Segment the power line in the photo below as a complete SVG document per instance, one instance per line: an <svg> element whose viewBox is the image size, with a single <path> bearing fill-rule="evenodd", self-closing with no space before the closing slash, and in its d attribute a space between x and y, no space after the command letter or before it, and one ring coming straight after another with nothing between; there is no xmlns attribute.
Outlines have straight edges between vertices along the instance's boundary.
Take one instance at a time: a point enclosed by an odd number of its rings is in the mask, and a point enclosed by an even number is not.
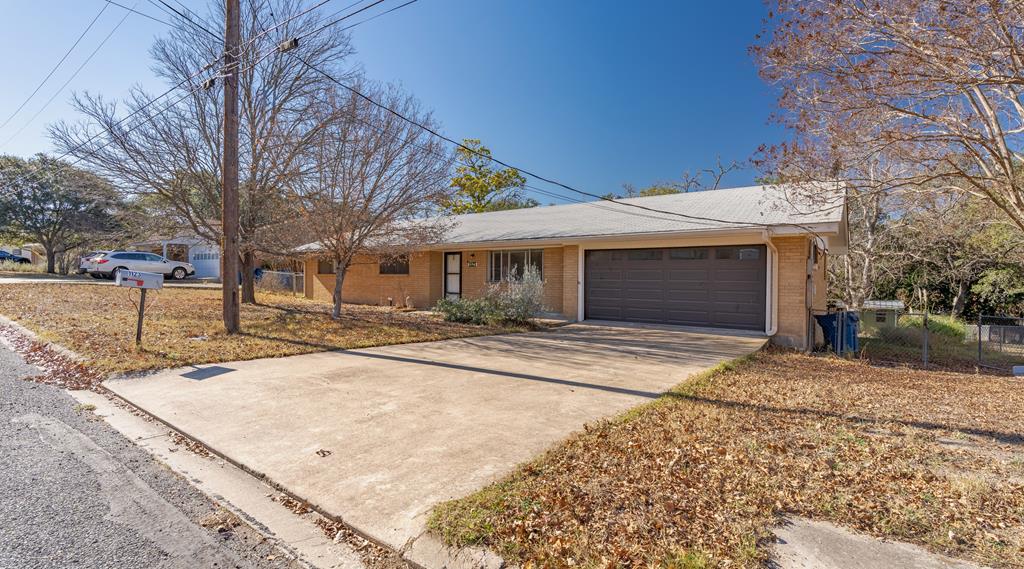
<svg viewBox="0 0 1024 569"><path fill-rule="evenodd" d="M96 15L90 22L82 33L78 37L72 45L64 54L32 92L4 122L0 125L0 129L4 128L31 100L64 62L85 36L104 12L109 4L104 4Z"/></svg>
<svg viewBox="0 0 1024 569"><path fill-rule="evenodd" d="M346 15L329 22L314 30L298 36L297 39L301 39L317 33L355 15L365 11L384 2L386 0L375 0L374 2L355 11ZM361 2L357 2L341 10L342 11L360 3Z"/></svg>
<svg viewBox="0 0 1024 569"><path fill-rule="evenodd" d="M255 36L245 43L247 47L272 31L330 2L332 0L320 0L318 3L286 19L267 29L262 29L261 33ZM364 0L360 0L341 10L344 10L363 1ZM271 12L271 16L273 17L273 12Z"/></svg>
<svg viewBox="0 0 1024 569"><path fill-rule="evenodd" d="M220 60L221 55L216 58L205 65L201 69L147 102L143 105L119 120L103 131L97 132L56 158L59 161L78 151L107 131L122 124L167 96L188 82L215 66ZM113 0L105 0L108 4L112 4L124 9L129 13L138 14L163 24L169 27L174 28L173 24L159 19L119 3ZM158 116L172 107L189 95L196 92L199 88L203 88L203 84L199 84L183 96L167 107L157 113L152 117ZM310 8L300 13L274 25L268 31L275 29L314 9ZM254 68L260 62L268 56L277 51L276 47L256 59L252 64L247 67L244 71ZM127 13L119 23L90 56L90 60L99 49L127 17ZM31 175L31 172L11 182L11 185L19 183ZM79 158L71 163L71 165L80 163L85 158ZM328 0L321 0L314 8L325 4ZM93 153L101 149L110 144L110 141L94 151ZM58 92L62 91L70 81L70 79ZM140 123L128 131L129 132L144 123ZM84 64L76 71L75 76L84 66ZM57 95L55 94L47 104L48 105ZM21 130L28 126L26 123ZM6 145L9 140L3 144ZM30 123L35 117L28 122Z"/></svg>
<svg viewBox="0 0 1024 569"><path fill-rule="evenodd" d="M400 5L393 7L390 9L342 28L338 30L340 32L348 30L387 14L409 5L416 2L418 0L408 0L408 1Z"/></svg>
<svg viewBox="0 0 1024 569"><path fill-rule="evenodd" d="M750 227L770 227L778 225L799 225L797 224L771 224L734 220L728 220L703 216L698 216L654 208L630 202L625 202L578 189L562 182L543 176L480 152L439 132L432 128L407 117L401 113L377 101L335 78L328 73L309 63L299 56L293 53L288 53L303 63L306 67L319 73L330 81L345 89L375 106L461 149L499 164L508 168L514 169L536 179L571 191L578 194L609 202L658 214L669 215L697 221L704 221Z"/></svg>
<svg viewBox="0 0 1024 569"><path fill-rule="evenodd" d="M184 85L215 66L221 60L219 56L194 73L150 100L140 107L99 132L95 133L56 158L59 161L80 150L100 136L105 132L112 132L113 128L117 127L145 110ZM184 95L154 114L145 121L141 122L130 128L122 134L127 134L165 112L199 90L206 88L204 82L200 82ZM264 59L270 55L281 52L276 45L257 58L238 73L242 73L253 69ZM91 155L111 144L114 140L110 140L88 154ZM10 185L16 184L31 176L30 172L13 181ZM298 16L294 16L272 26L270 30L275 29ZM131 13L143 14L112 1L107 2L126 9ZM74 165L84 161L85 157L73 161L69 165ZM170 27L176 27L169 23L156 20ZM122 19L118 26L127 18L127 13ZM117 28L115 28L104 41L110 37ZM317 5L323 5L326 0Z"/></svg>
<svg viewBox="0 0 1024 569"><path fill-rule="evenodd" d="M163 6L172 13L172 17L176 15L195 28L206 33L218 41L223 41L222 37L205 26L192 19L184 13L169 4L164 0L156 0L159 4ZM159 7L153 0L148 0L152 5Z"/></svg>
<svg viewBox="0 0 1024 569"><path fill-rule="evenodd" d="M115 26L80 65L75 71L47 101L43 106L39 108L33 116L25 123L0 146L5 147L30 125L64 90L78 75L121 26L125 21L129 15L127 12Z"/></svg>
<svg viewBox="0 0 1024 569"><path fill-rule="evenodd" d="M156 22L169 26L174 27L170 23L155 17L143 12L137 10L133 7L129 7L119 3L113 0L104 0L109 4L111 4L121 8L131 13L139 15Z"/></svg>

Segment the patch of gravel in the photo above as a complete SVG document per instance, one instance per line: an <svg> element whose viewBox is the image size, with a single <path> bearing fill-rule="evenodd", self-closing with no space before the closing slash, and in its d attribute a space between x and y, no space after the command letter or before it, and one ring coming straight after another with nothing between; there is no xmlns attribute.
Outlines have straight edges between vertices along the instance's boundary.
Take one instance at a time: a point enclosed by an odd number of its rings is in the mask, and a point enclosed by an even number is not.
<svg viewBox="0 0 1024 569"><path fill-rule="evenodd" d="M39 369L27 364L4 344L0 345L0 466L0 567L37 568L92 567L144 568L197 567L292 568L300 565L248 526L209 522L218 519L219 510L207 497L154 460L147 453L81 406L59 387L23 380L40 374Z"/></svg>

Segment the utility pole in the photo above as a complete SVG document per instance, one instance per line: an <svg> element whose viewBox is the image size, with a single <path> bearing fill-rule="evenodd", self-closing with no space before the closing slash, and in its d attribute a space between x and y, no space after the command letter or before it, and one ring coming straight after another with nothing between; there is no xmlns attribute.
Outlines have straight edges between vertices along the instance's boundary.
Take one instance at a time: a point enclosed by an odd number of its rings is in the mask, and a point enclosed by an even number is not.
<svg viewBox="0 0 1024 569"><path fill-rule="evenodd" d="M224 110L225 114L223 126L222 173L223 184L222 191L222 252L221 259L223 314L225 330L230 334L238 333L240 329L239 260L238 226L239 221L238 174L238 128L238 63L240 39L240 0L226 0L226 12L224 54Z"/></svg>

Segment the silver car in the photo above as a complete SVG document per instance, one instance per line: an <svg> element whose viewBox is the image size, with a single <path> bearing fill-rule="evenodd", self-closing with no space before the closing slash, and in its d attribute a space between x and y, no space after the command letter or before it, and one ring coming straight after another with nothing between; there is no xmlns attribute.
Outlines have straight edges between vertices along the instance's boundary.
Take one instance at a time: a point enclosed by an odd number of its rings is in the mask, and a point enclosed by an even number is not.
<svg viewBox="0 0 1024 569"><path fill-rule="evenodd" d="M195 269L192 264L178 261L172 261L160 255L152 253L136 251L112 251L93 259L93 266L88 273L99 278L115 278L118 271L127 270L149 272L162 274L166 277L180 280L195 274Z"/></svg>

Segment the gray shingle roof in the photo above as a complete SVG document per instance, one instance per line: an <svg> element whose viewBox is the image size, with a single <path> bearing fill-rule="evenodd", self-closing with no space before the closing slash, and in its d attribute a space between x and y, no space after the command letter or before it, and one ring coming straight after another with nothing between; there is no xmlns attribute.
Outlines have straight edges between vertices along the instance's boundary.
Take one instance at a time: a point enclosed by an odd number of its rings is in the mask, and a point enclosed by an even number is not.
<svg viewBox="0 0 1024 569"><path fill-rule="evenodd" d="M806 199L807 192L797 192L792 185L754 186L619 200L622 204L602 201L453 216L453 226L444 242L452 244L539 239L552 239L668 233L776 226L790 226L840 222L844 213L843 191L834 184L814 186L813 200ZM633 204L692 217L646 211L623 204Z"/></svg>
<svg viewBox="0 0 1024 569"><path fill-rule="evenodd" d="M576 239L650 234L655 236L689 232L823 224L841 222L845 213L843 188L838 184L813 184L800 187L781 185L753 186L618 200L619 203L598 200L591 202L452 216L445 222L451 225L446 237L439 245L542 240ZM314 252L322 249L317 242L297 248L297 252ZM669 213L647 211L625 204L634 204Z"/></svg>

